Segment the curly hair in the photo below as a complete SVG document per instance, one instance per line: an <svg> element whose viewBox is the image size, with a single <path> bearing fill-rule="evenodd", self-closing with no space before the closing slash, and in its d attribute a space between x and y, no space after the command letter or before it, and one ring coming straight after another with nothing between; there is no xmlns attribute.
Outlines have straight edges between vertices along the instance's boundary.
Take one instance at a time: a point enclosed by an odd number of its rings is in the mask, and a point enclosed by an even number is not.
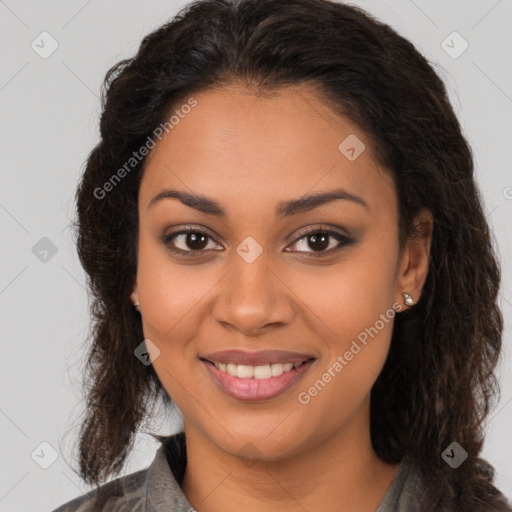
<svg viewBox="0 0 512 512"><path fill-rule="evenodd" d="M120 471L151 405L160 397L166 406L172 403L151 366L142 365L132 352L144 337L140 317L129 300L137 270L138 216L138 192L146 158L141 159L110 193L99 195L98 191L147 139L180 101L194 93L233 84L243 85L256 94L265 94L286 85L312 84L329 107L358 125L369 137L379 160L394 178L398 195L400 244L414 236L413 218L424 207L432 212L434 220L429 270L421 298L413 308L396 316L388 358L371 391L371 440L378 457L389 463L398 463L407 454L425 477L424 511L444 504L451 510L511 510L493 485L494 471L480 456L484 437L484 422L500 390L494 372L500 356L503 321L497 300L501 275L492 238L475 182L473 158L439 75L409 41L359 8L328 0L198 0L186 6L172 19L145 37L134 57L117 63L108 72L103 83L100 140L88 157L76 194L77 209L76 234L78 255L86 273L91 296L91 344L87 361L87 408L80 432L80 475L86 482L97 484ZM440 453L455 440L470 454L456 472L443 461Z"/></svg>

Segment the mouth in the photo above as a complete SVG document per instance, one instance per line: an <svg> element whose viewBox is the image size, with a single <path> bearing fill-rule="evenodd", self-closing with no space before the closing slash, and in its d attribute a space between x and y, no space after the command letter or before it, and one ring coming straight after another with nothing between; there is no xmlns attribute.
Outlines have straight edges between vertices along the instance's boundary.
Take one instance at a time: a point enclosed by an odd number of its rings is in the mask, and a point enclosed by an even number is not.
<svg viewBox="0 0 512 512"><path fill-rule="evenodd" d="M310 357L300 361L281 363L283 362L270 362L266 364L248 365L213 361L205 358L199 358L217 388L229 397L246 402L258 402L273 399L291 390L303 377L306 372L314 365L316 358Z"/></svg>
<svg viewBox="0 0 512 512"><path fill-rule="evenodd" d="M251 379L262 380L274 377L278 377L284 373L301 367L309 361L313 361L315 358L311 357L300 362L274 363L269 363L261 365L249 365L230 363L224 363L212 361L200 357L201 360L214 366L222 372L232 376L244 379Z"/></svg>

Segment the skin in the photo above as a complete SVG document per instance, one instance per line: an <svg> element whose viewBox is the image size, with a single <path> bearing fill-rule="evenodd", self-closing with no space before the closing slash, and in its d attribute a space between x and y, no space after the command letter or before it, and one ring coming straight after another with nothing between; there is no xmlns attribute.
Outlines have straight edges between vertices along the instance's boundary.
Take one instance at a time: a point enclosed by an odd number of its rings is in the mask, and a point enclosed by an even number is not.
<svg viewBox="0 0 512 512"><path fill-rule="evenodd" d="M305 391L346 351L361 332L372 325L397 302L406 310L401 292L409 292L417 301L426 278L431 240L427 230L419 241L410 241L400 256L398 242L398 202L392 178L376 159L367 136L358 127L329 109L314 89L307 85L283 88L271 97L257 96L237 85L195 94L198 104L154 148L148 157L139 193L138 271L131 299L139 302L144 333L161 351L152 363L158 377L183 414L189 460L182 488L189 501L199 512L234 511L323 511L327 510L374 511L384 497L398 468L380 461L371 445L369 429L370 390L381 370L389 349L393 320L386 325L307 405L298 402L298 392ZM230 348L257 351L270 348L311 353L317 360L297 385L283 395L270 400L248 403L226 396L216 386L198 356ZM340 188L362 197L367 207L348 200L335 200L289 218L277 219L274 210L278 202ZM177 256L169 251L160 238L187 225L210 234L199 257ZM204 195L220 203L227 213L225 219L202 213L174 199L165 199L147 207L152 198L166 188ZM327 225L355 242L345 246L330 236L328 248L321 248L298 230L309 227L311 236ZM349 134L355 134L367 147L355 161L349 161L337 147ZM250 235L264 250L251 264L242 259L235 249ZM198 247L180 235L168 243L187 252ZM432 226L432 215L424 210L417 218L418 226Z"/></svg>

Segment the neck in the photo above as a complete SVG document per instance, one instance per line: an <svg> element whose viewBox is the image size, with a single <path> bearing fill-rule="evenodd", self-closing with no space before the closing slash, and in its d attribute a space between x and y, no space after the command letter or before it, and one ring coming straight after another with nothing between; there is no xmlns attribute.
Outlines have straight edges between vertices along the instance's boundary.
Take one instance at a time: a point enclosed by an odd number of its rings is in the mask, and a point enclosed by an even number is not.
<svg viewBox="0 0 512 512"><path fill-rule="evenodd" d="M191 505L201 512L236 512L242 509L254 512L273 510L278 506L280 512L290 512L299 510L318 511L325 510L373 512L383 499L399 466L386 464L379 459L372 448L369 432L369 402L366 409L350 423L329 436L292 456L275 460L265 459L245 461L221 449L198 430L185 424L187 451L187 466L182 486L183 491Z"/></svg>

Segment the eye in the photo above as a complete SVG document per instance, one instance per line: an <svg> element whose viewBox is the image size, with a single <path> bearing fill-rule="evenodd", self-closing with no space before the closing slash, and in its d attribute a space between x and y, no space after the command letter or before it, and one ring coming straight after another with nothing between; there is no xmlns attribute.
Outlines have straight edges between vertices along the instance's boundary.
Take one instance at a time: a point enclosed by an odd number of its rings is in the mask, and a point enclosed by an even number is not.
<svg viewBox="0 0 512 512"><path fill-rule="evenodd" d="M295 242L290 247L297 247L300 249L296 252L309 252L315 257L328 255L344 247L354 243L354 241L345 235L331 229L316 228L304 234ZM312 248L311 252L307 250L308 247Z"/></svg>
<svg viewBox="0 0 512 512"><path fill-rule="evenodd" d="M208 245L208 240L213 241L213 238L208 234L200 230L187 227L186 228L174 233L167 234L162 238L162 242L170 251L188 256L193 256L200 255L201 252L207 252L204 250Z"/></svg>

